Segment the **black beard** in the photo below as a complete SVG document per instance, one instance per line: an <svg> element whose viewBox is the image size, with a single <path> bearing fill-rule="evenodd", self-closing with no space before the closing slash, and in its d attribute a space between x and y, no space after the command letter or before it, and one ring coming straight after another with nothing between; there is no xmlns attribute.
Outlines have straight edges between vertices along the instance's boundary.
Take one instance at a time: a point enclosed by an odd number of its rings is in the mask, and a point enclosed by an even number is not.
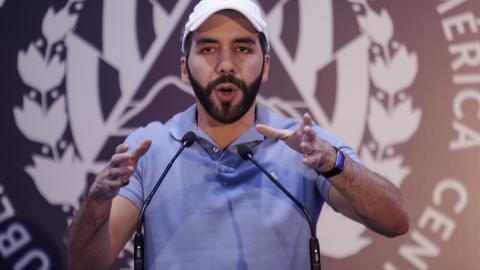
<svg viewBox="0 0 480 270"><path fill-rule="evenodd" d="M211 117L224 124L231 124L243 117L251 107L255 100L261 84L263 71L263 63L262 65L262 69L258 77L248 86L247 86L243 80L237 78L232 75L228 75L222 76L212 81L204 88L193 76L190 71L187 59L187 64L186 66L189 79L196 97ZM218 107L211 101L210 97L213 91L218 85L224 83L231 83L243 92L243 98L238 105L232 105L231 102L223 102Z"/></svg>

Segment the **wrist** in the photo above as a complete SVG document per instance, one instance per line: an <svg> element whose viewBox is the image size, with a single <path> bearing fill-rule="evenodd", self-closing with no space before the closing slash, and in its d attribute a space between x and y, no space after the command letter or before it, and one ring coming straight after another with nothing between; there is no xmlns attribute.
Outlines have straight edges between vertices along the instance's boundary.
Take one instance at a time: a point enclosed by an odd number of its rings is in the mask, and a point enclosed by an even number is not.
<svg viewBox="0 0 480 270"><path fill-rule="evenodd" d="M106 187L101 185L96 182L94 182L91 187L87 196L87 200L88 199L98 204L109 204L118 193L118 191L114 191L110 190L106 191Z"/></svg>
<svg viewBox="0 0 480 270"><path fill-rule="evenodd" d="M333 150L334 151L329 151L329 157L326 158L326 161L322 167L318 170L317 171L318 173L326 178L331 178L343 172L344 167L346 158L344 153L334 146L332 146Z"/></svg>

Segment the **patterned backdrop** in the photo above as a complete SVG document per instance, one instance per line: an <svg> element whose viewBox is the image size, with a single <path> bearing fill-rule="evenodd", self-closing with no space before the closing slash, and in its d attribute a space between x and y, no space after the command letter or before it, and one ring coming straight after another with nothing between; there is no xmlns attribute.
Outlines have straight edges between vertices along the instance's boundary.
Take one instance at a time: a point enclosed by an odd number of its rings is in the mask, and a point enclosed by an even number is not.
<svg viewBox="0 0 480 270"><path fill-rule="evenodd" d="M480 269L480 236L477 232L480 225L480 201L476 195L480 190L479 164L480 158L480 1L470 0L267 0L258 1L268 23L272 49L272 67L270 81L262 87L258 101L282 115L298 118L306 111L311 112L317 123L335 132L357 151L366 165L391 180L404 193L411 220L410 231L404 236L390 240L377 235L324 207L318 225L324 269ZM115 146L137 127L153 120L164 121L194 102L192 90L179 79L180 36L187 15L197 1L183 0L0 0L0 38L1 150L0 201L0 269L64 269L66 264L66 229L96 174L109 158ZM120 253L115 269L132 269L132 244Z"/></svg>

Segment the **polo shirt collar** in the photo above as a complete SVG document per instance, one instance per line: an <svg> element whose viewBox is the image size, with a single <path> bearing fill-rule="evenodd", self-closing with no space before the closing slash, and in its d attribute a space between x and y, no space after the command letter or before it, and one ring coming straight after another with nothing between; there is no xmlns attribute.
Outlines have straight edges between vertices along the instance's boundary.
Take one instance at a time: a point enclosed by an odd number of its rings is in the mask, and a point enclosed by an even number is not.
<svg viewBox="0 0 480 270"><path fill-rule="evenodd" d="M196 105L192 105L185 111L174 116L166 125L169 126L169 132L174 139L180 141L186 132L190 131L194 132L197 136L214 144L213 140L202 130L198 126L196 120ZM262 124L276 128L282 128L282 118L268 110L264 105L257 104L256 113L256 124ZM232 145L233 146L244 143L264 140L265 136L256 130L255 126L252 126L239 137Z"/></svg>

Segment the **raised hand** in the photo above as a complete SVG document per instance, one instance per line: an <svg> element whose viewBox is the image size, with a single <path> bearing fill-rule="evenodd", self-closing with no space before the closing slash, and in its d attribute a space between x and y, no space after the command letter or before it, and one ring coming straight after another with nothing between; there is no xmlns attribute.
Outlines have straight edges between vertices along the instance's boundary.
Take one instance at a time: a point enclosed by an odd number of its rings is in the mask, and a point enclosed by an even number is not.
<svg viewBox="0 0 480 270"><path fill-rule="evenodd" d="M333 167L335 163L335 152L333 147L317 137L312 127L312 118L307 112L303 116L303 120L298 129L294 131L283 129L278 129L260 124L256 125L257 130L265 136L282 140L291 148L304 155L303 163L319 172L327 171Z"/></svg>
<svg viewBox="0 0 480 270"><path fill-rule="evenodd" d="M125 144L121 144L116 147L115 153L111 158L107 165L97 176L90 190L90 194L95 197L102 200L111 200L117 195L121 187L128 185L129 181L129 177L133 174L138 164L139 159L147 152L152 142L150 139L146 139L136 150L130 153L128 151L128 145Z"/></svg>

